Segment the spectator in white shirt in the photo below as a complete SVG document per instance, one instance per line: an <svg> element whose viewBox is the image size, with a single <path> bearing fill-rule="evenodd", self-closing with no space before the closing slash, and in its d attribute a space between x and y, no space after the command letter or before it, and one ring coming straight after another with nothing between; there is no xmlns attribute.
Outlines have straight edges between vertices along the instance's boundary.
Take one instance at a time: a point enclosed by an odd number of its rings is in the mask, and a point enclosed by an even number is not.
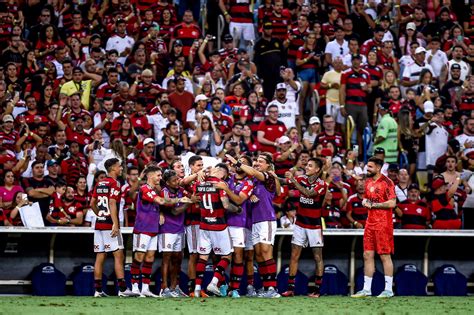
<svg viewBox="0 0 474 315"><path fill-rule="evenodd" d="M212 113L206 110L208 99L204 94L200 94L195 97L195 108L188 110L186 117L186 121L189 126L188 133L188 137L194 137L196 129L200 123L203 115L207 116L212 122L213 120Z"/></svg>
<svg viewBox="0 0 474 315"><path fill-rule="evenodd" d="M464 122L463 130L462 134L456 137L460 144L464 154L465 155L469 154L469 153L474 151L474 118L467 118Z"/></svg>
<svg viewBox="0 0 474 315"><path fill-rule="evenodd" d="M342 60L343 64L343 70L345 70L351 67L352 67L352 56L355 54L359 54L359 43L357 38L353 38L348 41L349 52L343 56ZM362 65L366 64L367 63L367 59L365 55L361 55L362 59Z"/></svg>
<svg viewBox="0 0 474 315"><path fill-rule="evenodd" d="M423 69L428 69L433 74L433 69L429 64L425 63L426 50L423 47L419 47L415 50L414 63L408 66L404 69L403 76L402 85L405 87L411 87L416 90L419 84L420 74Z"/></svg>
<svg viewBox="0 0 474 315"><path fill-rule="evenodd" d="M125 63L125 59L129 54L135 42L134 39L126 34L126 25L127 27L126 20L120 19L115 22L115 35L109 38L106 45L106 51L111 51L109 50L115 49L119 53L119 57L118 61L123 64Z"/></svg>
<svg viewBox="0 0 474 315"><path fill-rule="evenodd" d="M294 127L296 127L297 121L299 118L300 113L299 112L299 107L297 103L289 101L286 96L287 92L287 87L285 83L278 83L276 89L276 99L268 104L267 109L271 105L277 105L279 114L278 120L284 123L287 129ZM268 113L265 114L268 115Z"/></svg>
<svg viewBox="0 0 474 315"><path fill-rule="evenodd" d="M340 58L344 56L349 53L349 47L348 42L344 39L345 33L342 27L336 26L335 29L335 40L331 41L326 45L325 54L326 61L331 67L332 70L332 63L334 59L338 57Z"/></svg>
<svg viewBox="0 0 474 315"><path fill-rule="evenodd" d="M440 41L439 37L433 37L429 45L429 49L426 54L426 61L433 69L433 76L438 79L439 79L442 72L443 68L445 68L448 61L447 54L440 49Z"/></svg>

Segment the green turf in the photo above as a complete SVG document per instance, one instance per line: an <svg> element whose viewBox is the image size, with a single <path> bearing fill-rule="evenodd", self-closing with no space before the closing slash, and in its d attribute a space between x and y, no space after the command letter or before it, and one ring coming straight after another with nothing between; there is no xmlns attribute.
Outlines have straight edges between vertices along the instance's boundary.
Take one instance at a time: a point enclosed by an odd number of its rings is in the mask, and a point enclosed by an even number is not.
<svg viewBox="0 0 474 315"><path fill-rule="evenodd" d="M170 300L156 299L121 298L113 297L97 299L85 297L31 297L0 297L0 314L63 314L138 314L184 314L188 315L199 314L289 314L293 315L306 314L411 314L474 314L474 297L468 297L418 297L396 297L389 300L380 300L375 298L361 299L352 299L348 297L323 297L316 299L301 297L268 300L243 298L235 300L229 298L179 299Z"/></svg>

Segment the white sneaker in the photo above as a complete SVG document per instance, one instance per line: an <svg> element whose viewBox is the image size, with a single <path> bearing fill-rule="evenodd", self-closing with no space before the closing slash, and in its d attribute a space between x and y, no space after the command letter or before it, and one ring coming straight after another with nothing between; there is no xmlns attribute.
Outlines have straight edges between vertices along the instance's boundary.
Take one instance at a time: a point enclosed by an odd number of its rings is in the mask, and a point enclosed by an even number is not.
<svg viewBox="0 0 474 315"><path fill-rule="evenodd" d="M142 290L140 296L141 297L145 297L158 298L159 296L153 293L149 290Z"/></svg>
<svg viewBox="0 0 474 315"><path fill-rule="evenodd" d="M102 291L101 292L97 291L95 291L94 296L95 298L104 297L108 297L108 295Z"/></svg>
<svg viewBox="0 0 474 315"><path fill-rule="evenodd" d="M265 298L280 298L281 296L273 287L269 287L268 289L263 296Z"/></svg>
<svg viewBox="0 0 474 315"><path fill-rule="evenodd" d="M390 298L394 296L394 295L393 291L389 290L385 290L381 292L377 297L378 298Z"/></svg>
<svg viewBox="0 0 474 315"><path fill-rule="evenodd" d="M180 296L176 292L169 289L170 288L164 288L166 289L162 289L160 293L160 297L165 298L177 298Z"/></svg>
<svg viewBox="0 0 474 315"><path fill-rule="evenodd" d="M249 297L256 297L257 295L257 293L253 285L248 285L247 288L247 292L246 296Z"/></svg>
<svg viewBox="0 0 474 315"><path fill-rule="evenodd" d="M122 292L123 291L119 291L118 294L119 297L139 297L140 295L140 293L136 293L132 292L133 291L127 288L126 290Z"/></svg>
<svg viewBox="0 0 474 315"><path fill-rule="evenodd" d="M219 289L216 285L211 282L207 287L207 291L212 293L217 296L221 296L221 293Z"/></svg>
<svg viewBox="0 0 474 315"><path fill-rule="evenodd" d="M353 298L363 298L370 297L372 295L370 291L366 290L361 290L356 293L350 296Z"/></svg>
<svg viewBox="0 0 474 315"><path fill-rule="evenodd" d="M139 284L137 283L133 283L132 286L132 293L136 294L141 295L139 287Z"/></svg>
<svg viewBox="0 0 474 315"><path fill-rule="evenodd" d="M180 285L176 286L175 290L174 290L179 296L180 297L190 297L185 293L183 292L179 286Z"/></svg>

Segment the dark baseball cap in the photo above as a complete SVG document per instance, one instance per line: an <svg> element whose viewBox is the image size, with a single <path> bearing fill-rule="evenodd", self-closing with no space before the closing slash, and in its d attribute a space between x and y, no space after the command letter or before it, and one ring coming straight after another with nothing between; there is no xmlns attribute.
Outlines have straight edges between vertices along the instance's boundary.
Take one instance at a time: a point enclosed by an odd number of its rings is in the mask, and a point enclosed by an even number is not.
<svg viewBox="0 0 474 315"><path fill-rule="evenodd" d="M263 24L263 28L266 29L272 29L273 27L272 23L270 22L266 22Z"/></svg>
<svg viewBox="0 0 474 315"><path fill-rule="evenodd" d="M459 64L455 63L453 65L452 63L451 70L461 70L461 66Z"/></svg>
<svg viewBox="0 0 474 315"><path fill-rule="evenodd" d="M384 148L378 147L376 149L375 147L374 154L385 154L385 152Z"/></svg>
<svg viewBox="0 0 474 315"><path fill-rule="evenodd" d="M223 38L223 41L227 43L230 42L234 41L233 40L233 36L230 34L225 34Z"/></svg>
<svg viewBox="0 0 474 315"><path fill-rule="evenodd" d="M183 45L182 41L178 39L179 40L177 40L174 42L174 46L183 46Z"/></svg>
<svg viewBox="0 0 474 315"><path fill-rule="evenodd" d="M388 167L388 171L394 171L398 172L399 170L399 165L395 163L390 163Z"/></svg>
<svg viewBox="0 0 474 315"><path fill-rule="evenodd" d="M420 189L419 190L419 185L415 183L413 183L409 185L407 190L409 191L414 189L419 191Z"/></svg>
<svg viewBox="0 0 474 315"><path fill-rule="evenodd" d="M383 110L389 111L390 107L390 104L387 102L384 101L380 103L378 107Z"/></svg>
<svg viewBox="0 0 474 315"><path fill-rule="evenodd" d="M352 60L357 59L362 60L362 56L360 54L356 53L357 54L352 54L352 59L351 57Z"/></svg>

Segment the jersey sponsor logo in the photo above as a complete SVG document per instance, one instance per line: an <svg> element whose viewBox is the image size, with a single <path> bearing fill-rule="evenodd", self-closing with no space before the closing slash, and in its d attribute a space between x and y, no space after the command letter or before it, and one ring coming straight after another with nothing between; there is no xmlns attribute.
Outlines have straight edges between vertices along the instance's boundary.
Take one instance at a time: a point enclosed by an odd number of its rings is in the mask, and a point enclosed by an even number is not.
<svg viewBox="0 0 474 315"><path fill-rule="evenodd" d="M111 245L109 244L105 244L104 247L106 249L111 249Z"/></svg>
<svg viewBox="0 0 474 315"><path fill-rule="evenodd" d="M217 218L213 217L204 217L204 220L209 223L213 223L217 222Z"/></svg>
<svg viewBox="0 0 474 315"><path fill-rule="evenodd" d="M99 249L99 245L94 245L94 249L97 250Z"/></svg>
<svg viewBox="0 0 474 315"><path fill-rule="evenodd" d="M199 250L201 252L205 252L206 250L206 248L202 247L200 247Z"/></svg>
<svg viewBox="0 0 474 315"><path fill-rule="evenodd" d="M222 249L218 247L214 247L213 250L215 253L218 253L222 252Z"/></svg>
<svg viewBox="0 0 474 315"><path fill-rule="evenodd" d="M300 197L300 203L307 204L311 205L314 204L314 199L310 198L302 197Z"/></svg>

